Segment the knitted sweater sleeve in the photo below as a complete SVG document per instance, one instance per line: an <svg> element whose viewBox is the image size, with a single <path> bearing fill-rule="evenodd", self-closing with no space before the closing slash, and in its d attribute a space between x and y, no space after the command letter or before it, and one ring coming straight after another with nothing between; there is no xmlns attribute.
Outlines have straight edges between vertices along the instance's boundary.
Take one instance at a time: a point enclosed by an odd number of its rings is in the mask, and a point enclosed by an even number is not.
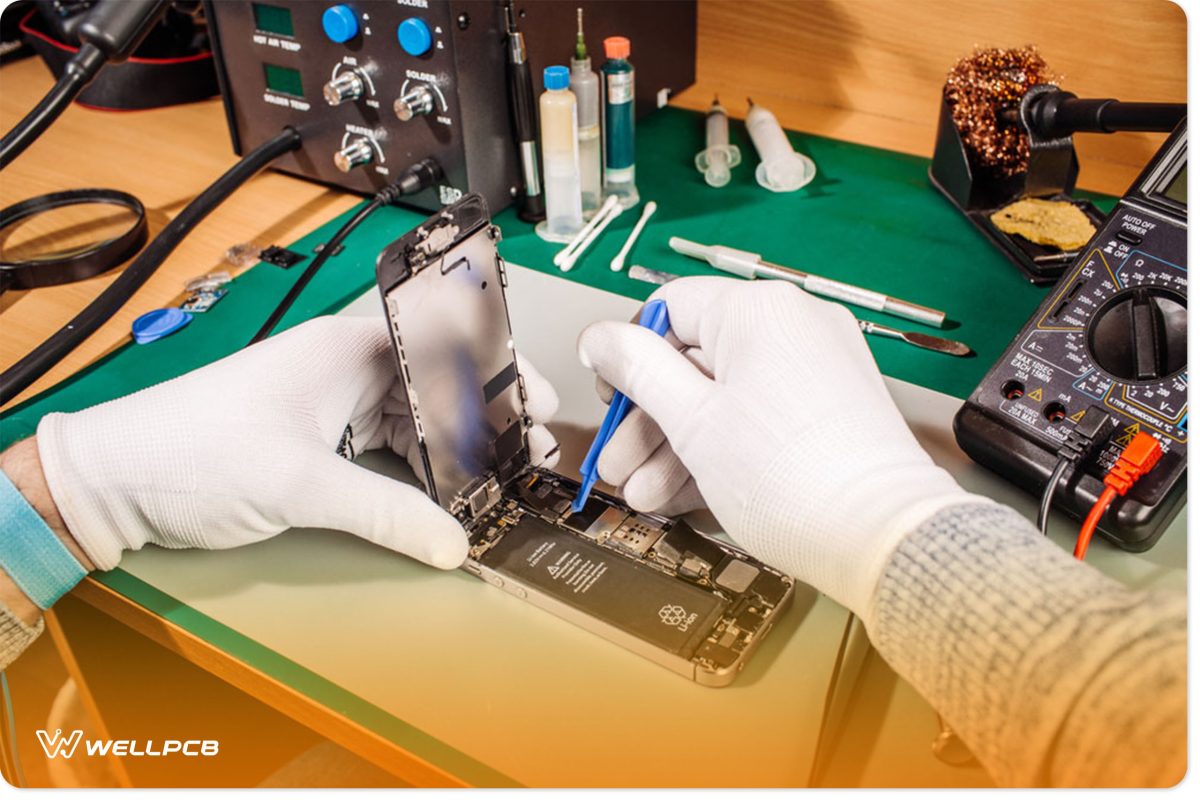
<svg viewBox="0 0 1200 800"><path fill-rule="evenodd" d="M943 509L903 542L889 560L875 592L867 623L868 634L884 658L934 706L1002 786L1169 786L1180 781L1186 770L1186 598L1178 593L1134 592L1060 550L1013 510L998 505L968 504Z"/></svg>

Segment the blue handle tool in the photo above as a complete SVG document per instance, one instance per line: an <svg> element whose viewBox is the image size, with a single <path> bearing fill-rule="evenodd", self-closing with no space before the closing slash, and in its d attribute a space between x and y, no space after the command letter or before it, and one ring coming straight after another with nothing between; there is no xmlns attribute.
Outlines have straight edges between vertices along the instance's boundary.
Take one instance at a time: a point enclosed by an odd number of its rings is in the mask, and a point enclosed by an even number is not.
<svg viewBox="0 0 1200 800"><path fill-rule="evenodd" d="M583 479L578 493L571 507L574 513L581 512L598 477L597 468L598 457L611 438L620 423L626 416L633 405L630 399L619 391L615 391L611 399L608 410L593 442L580 468L580 473ZM649 329L659 336L665 335L670 326L666 304L664 300L653 300L644 305L639 318L639 325Z"/></svg>

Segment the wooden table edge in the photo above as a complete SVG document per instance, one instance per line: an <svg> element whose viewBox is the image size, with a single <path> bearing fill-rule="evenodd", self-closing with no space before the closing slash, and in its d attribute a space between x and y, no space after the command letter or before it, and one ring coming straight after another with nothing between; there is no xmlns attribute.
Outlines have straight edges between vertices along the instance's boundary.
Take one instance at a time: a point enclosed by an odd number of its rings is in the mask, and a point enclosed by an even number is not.
<svg viewBox="0 0 1200 800"><path fill-rule="evenodd" d="M348 718L231 655L178 625L152 612L113 589L88 576L71 591L72 595L182 658L336 743L409 784L420 787L461 788L470 786L466 782Z"/></svg>

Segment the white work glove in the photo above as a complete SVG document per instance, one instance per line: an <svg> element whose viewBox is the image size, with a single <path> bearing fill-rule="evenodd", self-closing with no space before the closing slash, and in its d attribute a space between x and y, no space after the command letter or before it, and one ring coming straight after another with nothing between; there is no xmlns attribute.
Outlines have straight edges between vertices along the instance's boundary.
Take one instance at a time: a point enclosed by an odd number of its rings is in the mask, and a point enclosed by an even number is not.
<svg viewBox="0 0 1200 800"><path fill-rule="evenodd" d="M585 328L578 343L580 358L603 381L627 394L638 407L620 426L598 460L599 477L621 489L633 508L678 514L706 503L726 531L752 554L824 592L859 615L864 615L886 562L903 537L944 506L974 500L921 449L894 404L851 312L783 282L701 277L675 280L652 295L667 302L672 337L664 339L632 323L600 322Z"/></svg>
<svg viewBox="0 0 1200 800"><path fill-rule="evenodd" d="M418 451L386 327L382 319L322 317L308 322L198 370L134 394L77 413L47 415L38 426L37 443L48 486L69 531L100 570L113 569L124 550L137 550L148 542L168 548L225 549L264 540L292 527L339 529L443 569L460 566L467 554L466 535L455 519L430 500L421 489L357 466L346 458L384 445L413 461ZM545 380L522 361L518 363L529 394L528 411L536 423L546 422L557 408L557 395ZM531 453L544 455L556 448L553 438L541 424L530 432Z"/></svg>

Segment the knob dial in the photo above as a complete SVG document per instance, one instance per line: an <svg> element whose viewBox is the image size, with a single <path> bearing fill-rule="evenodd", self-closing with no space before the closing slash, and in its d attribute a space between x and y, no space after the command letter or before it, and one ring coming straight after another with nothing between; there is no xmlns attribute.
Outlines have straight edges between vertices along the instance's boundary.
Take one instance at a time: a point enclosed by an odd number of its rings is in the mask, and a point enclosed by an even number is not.
<svg viewBox="0 0 1200 800"><path fill-rule="evenodd" d="M327 103L332 106L336 106L346 102L356 100L363 95L365 86L361 74L356 70L343 70L323 87L323 95Z"/></svg>
<svg viewBox="0 0 1200 800"><path fill-rule="evenodd" d="M1088 344L1097 365L1118 379L1133 382L1154 380L1169 376L1186 367L1187 316L1185 299L1176 293L1156 287L1135 287L1117 294L1097 312L1089 330Z"/></svg>
<svg viewBox="0 0 1200 800"><path fill-rule="evenodd" d="M427 86L418 84L412 87L393 103L393 110L400 121L409 121L416 116L430 113L434 107L434 97L432 92Z"/></svg>
<svg viewBox="0 0 1200 800"><path fill-rule="evenodd" d="M374 151L370 141L365 137L360 137L350 141L332 157L335 165L342 173L347 173L356 167L370 163L373 159Z"/></svg>

